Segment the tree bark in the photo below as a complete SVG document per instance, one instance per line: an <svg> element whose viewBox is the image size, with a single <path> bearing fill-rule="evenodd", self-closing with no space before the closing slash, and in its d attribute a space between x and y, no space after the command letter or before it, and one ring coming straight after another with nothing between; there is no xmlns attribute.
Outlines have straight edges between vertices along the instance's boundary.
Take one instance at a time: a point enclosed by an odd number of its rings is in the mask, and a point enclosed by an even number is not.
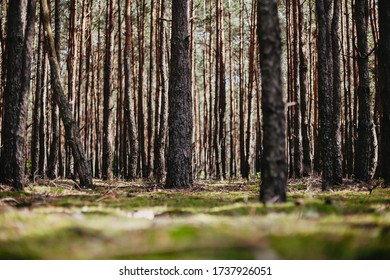
<svg viewBox="0 0 390 280"><path fill-rule="evenodd" d="M188 0L172 0L172 21L171 54L168 104L169 108L168 119L169 135L167 175L166 188L172 188L189 187L191 183L192 159L191 143L192 139L192 111L191 88L191 80L189 50L189 33L188 26L189 22L188 13Z"/></svg>
<svg viewBox="0 0 390 280"><path fill-rule="evenodd" d="M160 86L161 105L161 109L159 117L159 130L155 132L158 136L156 141L155 160L154 166L155 168L155 174L157 182L160 183L164 181L166 177L166 165L165 163L166 159L165 157L167 129L167 91L166 93L167 86L165 48L166 50L166 38L165 31L166 33L165 23L163 19L165 18L166 8L165 0L161 0L160 6L159 27L159 39L158 62L158 67Z"/></svg>
<svg viewBox="0 0 390 280"><path fill-rule="evenodd" d="M54 179L56 176L56 168L57 168L60 144L60 133L58 119L58 108L53 97L52 98L51 116L52 134L52 141L50 147L50 151L48 161L48 166L47 175L49 179ZM59 57L61 38L61 28L60 5L60 0L55 0L55 48L57 52L57 57ZM55 79L51 79L52 83ZM54 86L51 87L54 88Z"/></svg>
<svg viewBox="0 0 390 280"><path fill-rule="evenodd" d="M23 0L17 1L10 1L8 13L7 38L7 51L8 55L7 70L7 80L4 95L4 104L5 108L3 130L3 147L1 155L0 180L5 183L11 183L14 190L18 191L23 190L25 183L25 165L26 159L25 155L26 129L28 110L28 97L30 88L31 72L31 65L35 32L35 24L36 0L29 1Z"/></svg>
<svg viewBox="0 0 390 280"><path fill-rule="evenodd" d="M390 14L390 2L385 0L378 0L379 22L379 31L380 35L379 44L379 58L378 62L379 68L379 86L383 112L381 120L381 142L382 148L381 152L382 156L382 175L386 186L390 186L390 85Z"/></svg>
<svg viewBox="0 0 390 280"><path fill-rule="evenodd" d="M333 184L342 184L342 162L341 139L341 90L340 57L339 32L341 1L342 0L334 0L334 7L332 23L332 30L331 34L332 38L333 72L333 128L333 154L334 157L333 162Z"/></svg>
<svg viewBox="0 0 390 280"><path fill-rule="evenodd" d="M83 148L78 127L72 116L71 108L63 89L60 78L60 68L58 62L53 35L50 23L50 18L47 0L41 0L41 7L42 19L46 32L46 37L49 50L50 67L53 74L52 78L54 79L53 85L54 85L53 91L56 102L59 108L61 118L64 124L65 132L67 143L71 148L73 156L80 182L79 183L81 187L88 188L92 188L93 186L91 170Z"/></svg>
<svg viewBox="0 0 390 280"><path fill-rule="evenodd" d="M299 68L300 99L301 120L302 136L302 151L303 155L302 164L302 176L309 176L312 171L312 161L310 143L310 125L308 116L309 111L307 105L308 96L307 85L307 78L308 66L307 57L305 52L304 27L304 22L303 3L299 3L299 11L298 9L299 17L299 59L300 63Z"/></svg>
<svg viewBox="0 0 390 280"><path fill-rule="evenodd" d="M368 52L367 29L368 4L367 0L356 0L355 7L355 18L357 37L357 43L359 79L358 92L357 90L358 98L358 135L355 152L355 178L362 181L367 182L371 179L370 168L371 165L370 158L372 151L371 143L372 135L372 118L370 104L371 104L370 87L370 80L368 64Z"/></svg>
<svg viewBox="0 0 390 280"><path fill-rule="evenodd" d="M114 10L115 2L114 0L110 0L106 17L106 50L105 55L104 78L104 85L103 108L103 143L102 166L102 176L103 180L111 180L113 176L112 169L112 115L113 105L112 101L113 81L113 69L114 35Z"/></svg>
<svg viewBox="0 0 390 280"><path fill-rule="evenodd" d="M131 23L131 0L126 0L126 13L125 18L126 32L124 61L125 65L125 117L128 124L128 128L130 147L129 155L128 178L132 180L136 178L137 169L138 147L138 141L136 132L136 128L134 106L132 95L131 76L132 71L131 66L131 40L132 36Z"/></svg>
<svg viewBox="0 0 390 280"><path fill-rule="evenodd" d="M261 174L262 178L262 185L260 191L260 199L263 203L282 202L286 201L287 168L286 157L286 142L285 105L283 99L281 69L281 54L282 50L281 41L281 34L278 15L277 4L278 0L258 0L258 35L260 46L260 64L262 80L262 101L263 123L263 140L264 154L262 170Z"/></svg>
<svg viewBox="0 0 390 280"><path fill-rule="evenodd" d="M316 8L318 24L318 96L319 118L319 141L321 151L322 167L322 190L325 191L329 190L333 185L333 159L332 154L333 150L332 145L333 145L332 138L332 98L330 90L330 79L329 60L327 59L329 48L327 37L328 25L327 15L329 7L325 5L325 0L316 0Z"/></svg>

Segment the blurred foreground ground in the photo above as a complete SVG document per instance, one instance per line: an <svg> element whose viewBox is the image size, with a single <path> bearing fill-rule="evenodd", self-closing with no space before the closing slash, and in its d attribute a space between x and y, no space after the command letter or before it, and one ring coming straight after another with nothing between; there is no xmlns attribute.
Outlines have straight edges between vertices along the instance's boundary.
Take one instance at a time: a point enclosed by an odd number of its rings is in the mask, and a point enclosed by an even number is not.
<svg viewBox="0 0 390 280"><path fill-rule="evenodd" d="M376 188L370 193L371 186L348 182L333 192L325 193L320 192L320 182L314 178L303 181L291 181L289 185L288 202L280 205L264 206L258 202L259 187L257 182L229 181L197 181L190 190L167 190L150 182L95 181L97 188L93 190L74 190L72 181L38 181L21 193L10 192L8 188L0 185L0 259L390 259L390 189Z"/></svg>

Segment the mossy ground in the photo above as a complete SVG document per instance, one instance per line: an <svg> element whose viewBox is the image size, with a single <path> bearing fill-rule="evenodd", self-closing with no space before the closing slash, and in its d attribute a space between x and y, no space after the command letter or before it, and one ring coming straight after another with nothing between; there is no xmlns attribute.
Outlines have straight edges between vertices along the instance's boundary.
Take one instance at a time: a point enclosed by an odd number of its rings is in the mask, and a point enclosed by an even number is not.
<svg viewBox="0 0 390 280"><path fill-rule="evenodd" d="M206 181L196 182L193 188L186 190L167 190L148 182L97 182L96 190L75 190L71 188L72 183L67 181L49 182L39 182L20 193L10 192L7 187L2 186L0 192L0 259L390 259L390 189L377 188L370 193L365 187L349 183L330 193L321 193L318 181L291 182L289 186L288 203L264 206L258 202L259 186L254 182L231 181L219 182Z"/></svg>

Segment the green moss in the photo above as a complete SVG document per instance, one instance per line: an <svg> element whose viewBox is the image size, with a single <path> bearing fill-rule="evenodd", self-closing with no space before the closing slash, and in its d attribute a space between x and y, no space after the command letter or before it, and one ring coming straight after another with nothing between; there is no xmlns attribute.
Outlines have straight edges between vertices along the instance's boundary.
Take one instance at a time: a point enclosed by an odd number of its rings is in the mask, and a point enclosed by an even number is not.
<svg viewBox="0 0 390 280"><path fill-rule="evenodd" d="M0 259L115 259L119 258L150 259L245 259L268 258L303 259L389 259L390 229L390 190L378 188L372 192L341 189L331 193L322 193L318 187L308 187L304 184L289 186L288 203L265 206L258 202L258 186L256 182L233 181L217 182L201 182L192 189L180 190L159 189L145 182L111 182L112 186L98 180L96 190L81 191L69 188L74 182L66 181L53 186L40 185L29 188L24 192L0 192Z"/></svg>

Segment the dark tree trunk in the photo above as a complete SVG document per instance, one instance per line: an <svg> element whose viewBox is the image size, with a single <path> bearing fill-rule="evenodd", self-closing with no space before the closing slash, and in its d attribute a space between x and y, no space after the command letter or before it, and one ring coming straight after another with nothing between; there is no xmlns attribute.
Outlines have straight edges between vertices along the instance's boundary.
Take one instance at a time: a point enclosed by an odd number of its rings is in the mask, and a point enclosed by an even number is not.
<svg viewBox="0 0 390 280"><path fill-rule="evenodd" d="M49 48L49 54L51 70L54 74L51 78L55 79L52 85L54 85L53 91L56 102L59 108L60 116L64 124L66 140L72 152L75 164L75 170L77 171L79 178L81 187L89 188L93 187L92 176L91 170L87 158L83 149L79 131L80 131L73 118L71 108L63 89L60 78L60 69L56 52L54 40L50 23L50 18L47 0L41 0L41 7L42 19L46 32L47 44Z"/></svg>
<svg viewBox="0 0 390 280"><path fill-rule="evenodd" d="M379 58L378 62L379 66L379 85L383 112L381 122L381 142L382 148L381 152L382 156L382 176L384 179L386 187L390 185L390 2L387 0L378 0L379 22L379 31L380 35L379 44Z"/></svg>
<svg viewBox="0 0 390 280"><path fill-rule="evenodd" d="M7 52L8 56L7 69L7 80L4 95L4 106L5 106L2 141L3 145L3 149L1 155L0 180L5 183L12 183L13 190L23 190L25 184L25 152L27 113L28 108L27 104L30 87L31 71L31 64L35 31L36 0L29 1L23 0L9 2L7 33Z"/></svg>
<svg viewBox="0 0 390 280"><path fill-rule="evenodd" d="M260 46L260 62L262 81L262 101L263 123L263 146L264 150L262 172L262 185L260 191L260 199L263 203L282 202L286 200L287 167L285 149L286 145L285 105L283 99L281 69L281 54L282 50L281 41L281 34L278 15L277 4L278 0L258 0L258 35Z"/></svg>
<svg viewBox="0 0 390 280"><path fill-rule="evenodd" d="M319 136L322 164L322 190L325 191L329 190L333 185L333 159L332 154L333 150L332 133L332 98L330 88L330 79L329 60L327 59L329 48L327 37L328 25L327 15L329 7L325 5L324 0L316 0L316 8L318 24L318 96L319 118Z"/></svg>
<svg viewBox="0 0 390 280"><path fill-rule="evenodd" d="M106 50L105 55L104 78L104 87L103 110L103 143L102 166L102 176L103 180L111 180L113 175L112 170L112 115L113 105L112 101L113 81L113 66L114 44L114 8L115 2L114 0L110 0L107 12L106 19Z"/></svg>
<svg viewBox="0 0 390 280"><path fill-rule="evenodd" d="M48 160L47 175L49 179L54 179L56 176L56 170L58 162L60 143L60 134L58 118L58 108L52 95L51 104L51 115L52 137L52 141L50 147L50 152ZM57 57L60 57L61 28L60 5L60 0L55 0L55 48L57 52ZM51 82L55 81L51 77ZM54 88L53 84L51 88Z"/></svg>
<svg viewBox="0 0 390 280"><path fill-rule="evenodd" d="M300 59L299 55L300 51L299 40L299 0L293 0L293 56L294 72L293 76L294 86L294 100L296 104L293 111L294 121L294 161L294 165L293 172L295 178L302 178L302 160L303 156L302 139L302 127L301 125L302 121L301 106L300 73Z"/></svg>
<svg viewBox="0 0 390 280"><path fill-rule="evenodd" d="M332 25L332 30L331 35L332 37L333 71L333 125L332 136L334 153L333 154L334 157L333 162L333 184L342 184L342 162L341 139L341 85L340 62L340 53L339 36L339 32L341 1L339 0L334 0L334 7Z"/></svg>
<svg viewBox="0 0 390 280"><path fill-rule="evenodd" d="M136 178L137 165L138 151L138 141L136 131L135 117L134 106L132 95L131 74L132 73L131 66L131 40L132 36L131 23L131 0L126 0L126 14L125 18L126 32L124 61L125 65L125 116L128 126L130 153L129 152L128 178L132 180Z"/></svg>
<svg viewBox="0 0 390 280"><path fill-rule="evenodd" d="M189 50L189 34L188 25L189 21L188 12L188 0L172 0L172 20L171 55L168 103L169 108L168 119L169 134L168 157L167 174L166 187L171 188L189 187L191 183L192 159L191 143L192 137L192 111L191 88L191 80Z"/></svg>
<svg viewBox="0 0 390 280"><path fill-rule="evenodd" d="M356 0L355 7L355 19L357 36L358 68L359 72L358 99L359 114L358 115L358 135L355 152L355 178L362 181L367 182L371 179L370 169L370 165L372 130L372 120L370 104L371 104L370 89L370 81L368 63L368 52L367 29L368 4L367 0Z"/></svg>

